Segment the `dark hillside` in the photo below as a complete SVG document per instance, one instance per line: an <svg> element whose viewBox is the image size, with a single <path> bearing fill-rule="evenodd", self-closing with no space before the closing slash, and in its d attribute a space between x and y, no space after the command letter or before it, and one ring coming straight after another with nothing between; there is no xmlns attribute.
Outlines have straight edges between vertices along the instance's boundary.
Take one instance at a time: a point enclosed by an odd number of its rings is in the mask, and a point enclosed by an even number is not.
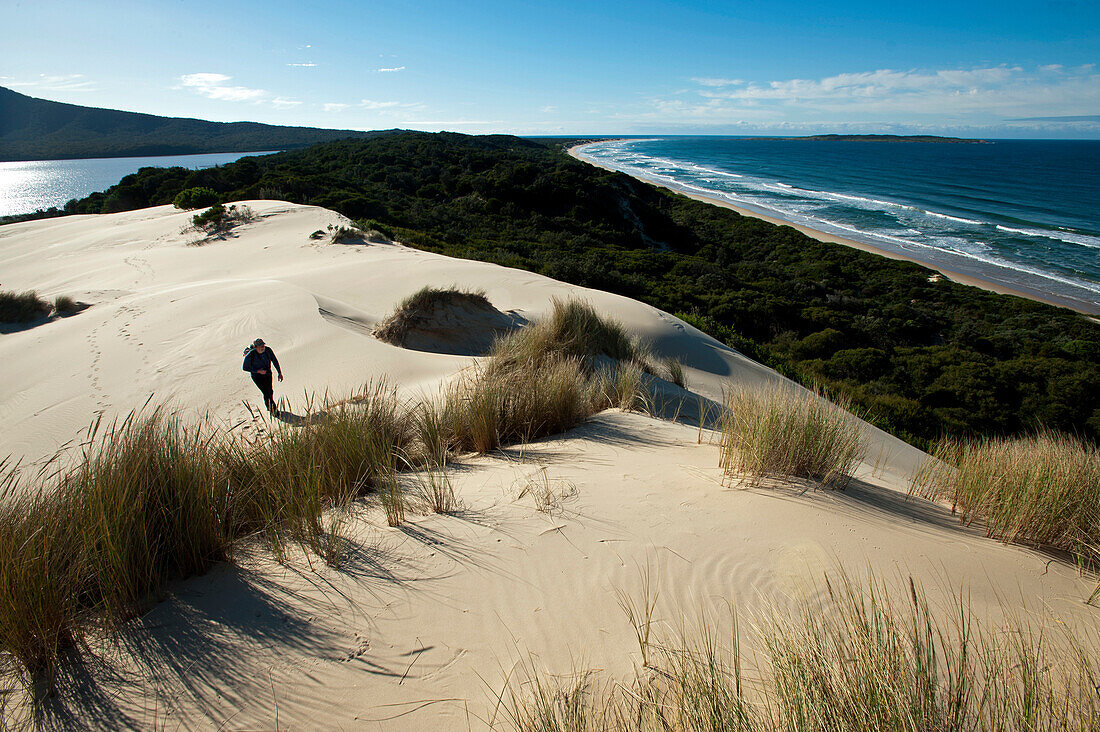
<svg viewBox="0 0 1100 732"><path fill-rule="evenodd" d="M225 199L274 198L332 208L420 248L537 271L561 280L621 293L675 313L749 355L799 379L847 394L883 427L921 446L942 434L996 434L1021 432L1040 424L1100 440L1100 327L1072 311L943 281L929 281L930 270L839 245L818 242L794 230L686 198L570 158L557 146L506 136L477 137L409 132L334 142L204 170L144 169L106 191L65 206L68 213L99 213L169 203L179 190L200 185L214 189Z"/></svg>
<svg viewBox="0 0 1100 732"><path fill-rule="evenodd" d="M34 98L0 87L0 161L195 154L200 153L261 151L300 148L320 142L353 137L365 137L372 133L343 130L277 126L250 122L223 123L183 118L175 118L81 106Z"/></svg>

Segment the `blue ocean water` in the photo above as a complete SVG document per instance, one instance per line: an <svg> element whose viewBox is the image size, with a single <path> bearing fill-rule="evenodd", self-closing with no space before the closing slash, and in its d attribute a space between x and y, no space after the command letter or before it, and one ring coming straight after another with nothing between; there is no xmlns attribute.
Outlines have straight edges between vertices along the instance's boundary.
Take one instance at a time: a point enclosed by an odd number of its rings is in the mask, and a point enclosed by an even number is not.
<svg viewBox="0 0 1100 732"><path fill-rule="evenodd" d="M233 152L190 155L35 161L0 162L0 216L25 214L52 207L61 207L72 198L81 198L97 191L102 191L119 182L121 178L144 167L182 167L198 169L229 163L247 155L261 155L269 153L258 152L248 153Z"/></svg>
<svg viewBox="0 0 1100 732"><path fill-rule="evenodd" d="M579 157L662 185L723 200L730 204L901 254L950 271L966 274L1091 312L1100 312L1100 141L998 140L983 145L910 142L779 140L708 136L613 140L579 148Z"/></svg>

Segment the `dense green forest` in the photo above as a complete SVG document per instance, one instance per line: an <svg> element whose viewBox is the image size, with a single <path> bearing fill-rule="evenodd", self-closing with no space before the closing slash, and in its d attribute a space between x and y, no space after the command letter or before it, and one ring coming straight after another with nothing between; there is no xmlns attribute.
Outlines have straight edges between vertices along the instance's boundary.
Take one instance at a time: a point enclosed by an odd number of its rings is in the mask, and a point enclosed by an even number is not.
<svg viewBox="0 0 1100 732"><path fill-rule="evenodd" d="M0 87L0 161L195 154L200 153L264 151L300 148L320 142L355 137L366 137L373 133L342 130L279 126L248 122L221 123L192 119L167 117L75 105L34 98Z"/></svg>
<svg viewBox="0 0 1100 732"><path fill-rule="evenodd" d="M930 278L930 269L833 244L819 242L796 231L693 200L571 158L555 143L500 136L470 137L456 134L388 133L370 139L333 142L203 170L143 169L106 191L66 205L67 213L111 212L171 202L180 191L197 185L215 190L224 200L272 198L332 208L416 247L540 272L553 278L623 294L674 313L743 352L802 381L849 395L877 424L922 447L941 435L1016 433L1042 424L1100 440L1100 326L1073 311Z"/></svg>

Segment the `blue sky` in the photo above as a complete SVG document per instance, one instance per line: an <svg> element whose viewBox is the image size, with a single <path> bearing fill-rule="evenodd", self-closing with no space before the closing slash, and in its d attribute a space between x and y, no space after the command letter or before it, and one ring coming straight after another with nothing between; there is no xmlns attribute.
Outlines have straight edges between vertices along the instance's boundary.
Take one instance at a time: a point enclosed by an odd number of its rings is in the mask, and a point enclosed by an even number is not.
<svg viewBox="0 0 1100 732"><path fill-rule="evenodd" d="M743 2L633 1L629 2L425 2L317 0L310 2L104 1L0 0L0 84L29 95L79 104L224 121L244 120L354 129L403 128L527 134L800 134L822 132L934 133L1010 137L1100 137L1100 2L1067 0L1032 2Z"/></svg>

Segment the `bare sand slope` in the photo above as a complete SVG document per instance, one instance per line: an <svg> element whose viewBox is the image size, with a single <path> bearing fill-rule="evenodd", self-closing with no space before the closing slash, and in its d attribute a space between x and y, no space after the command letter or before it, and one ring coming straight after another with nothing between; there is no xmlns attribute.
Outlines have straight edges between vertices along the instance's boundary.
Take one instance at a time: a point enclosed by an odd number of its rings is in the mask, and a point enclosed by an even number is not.
<svg viewBox="0 0 1100 732"><path fill-rule="evenodd" d="M941 606L953 590L968 593L977 615L998 621L1005 611L1068 629L1096 627L1097 610L1082 603L1092 588L1071 566L1023 548L1004 546L958 524L942 508L899 492L921 453L868 426L871 450L855 484L845 493L791 487L748 489L722 486L717 449L694 427L608 411L563 436L459 464L452 473L464 510L448 517L413 511L404 527L387 528L378 508L366 502L351 528L353 550L340 572L299 557L283 567L261 550L174 587L170 597L124 631L75 697L54 701L58 725L252 729L481 729L494 717L494 697L524 662L557 675L592 668L626 678L641 659L615 592L639 595L646 566L661 590L656 617L666 630L704 610L727 621L731 604L746 618L840 565L859 578L870 569L898 585L917 577ZM98 409L109 416L140 406L150 394L174 398L194 414L236 421L258 394L239 366L242 346L258 335L273 345L285 368L291 410L301 410L305 391L343 393L382 375L411 391L429 390L471 362L471 358L398 348L375 340L368 332L401 299L424 285L482 288L497 309L536 319L556 296L582 296L651 343L657 355L681 358L691 392L716 400L727 382L766 383L781 378L674 318L639 302L488 264L450 259L391 244L333 244L309 239L309 233L344 220L319 208L247 201L260 218L224 240L188 247L187 214L165 207L120 214L27 223L0 228L2 287L72 295L94 305L76 316L0 337L5 376L0 392L1 452L38 460L77 434ZM552 510L536 511L534 495L549 487Z"/></svg>

